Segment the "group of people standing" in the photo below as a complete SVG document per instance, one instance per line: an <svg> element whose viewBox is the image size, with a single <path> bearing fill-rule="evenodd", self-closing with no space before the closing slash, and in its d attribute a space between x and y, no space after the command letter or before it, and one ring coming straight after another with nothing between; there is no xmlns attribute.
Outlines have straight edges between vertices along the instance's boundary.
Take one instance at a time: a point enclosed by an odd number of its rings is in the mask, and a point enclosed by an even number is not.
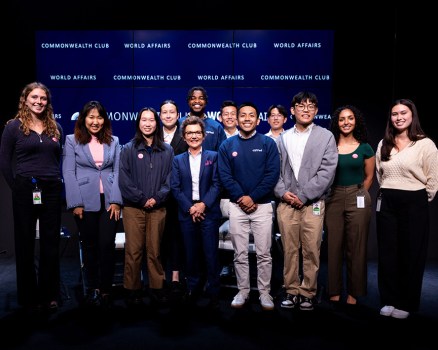
<svg viewBox="0 0 438 350"><path fill-rule="evenodd" d="M62 128L54 119L50 93L45 85L34 81L22 90L16 116L5 125L0 146L0 169L12 190L18 303L28 309L43 308L52 311L57 310L60 278L59 258L62 194L64 186L67 208L73 213L79 232L83 253L85 283L88 289L86 303L93 306L110 305L115 262L115 237L121 217L125 234L125 262L123 283L129 305L143 304L143 262L146 267L150 296L158 302L164 302L172 295L186 295L189 302L196 303L202 293L207 292L211 308L219 307L220 271L218 252L218 233L221 220L220 199L229 199L230 235L234 250L234 263L238 291L231 303L232 308L241 308L248 302L250 291L249 236L253 235L256 252L257 285L261 309L272 310L275 306L271 291L272 263L272 217L276 218L284 253L283 281L285 294L279 305L287 309L313 310L318 288L321 242L325 231L328 250L328 299L334 305L343 301L354 306L367 292L367 244L373 204L369 191L376 176L379 187L376 203L378 251L378 283L382 306L380 315L403 319L419 309L423 274L426 262L429 228L428 202L432 201L438 189L438 149L422 129L414 102L404 99L395 101L391 107L384 136L375 152L368 142L365 120L360 110L349 104L334 110L329 130L313 123L318 111L318 98L313 92L301 91L293 97L289 108L295 122L293 127L283 130L289 115L283 105L271 105L268 112L269 134L257 133L261 113L253 102L246 102L238 106L231 100L222 102L219 122L206 117L207 91L201 86L190 88L187 97L190 114L178 119L178 107L173 100L163 100L159 111L146 106L138 112L135 136L122 147L113 132L106 110L99 101L89 101L84 105L77 118L73 134L64 136ZM34 266L36 222L39 218L40 251L38 271Z"/></svg>

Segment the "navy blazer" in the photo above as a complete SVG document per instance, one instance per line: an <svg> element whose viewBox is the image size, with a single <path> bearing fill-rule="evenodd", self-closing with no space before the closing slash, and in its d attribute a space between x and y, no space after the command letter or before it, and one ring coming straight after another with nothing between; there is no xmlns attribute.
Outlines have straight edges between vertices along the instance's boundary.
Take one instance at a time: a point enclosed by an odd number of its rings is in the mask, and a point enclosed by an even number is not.
<svg viewBox="0 0 438 350"><path fill-rule="evenodd" d="M217 219L221 217L220 204L220 193L221 191L218 172L218 155L216 151L202 150L201 159L199 185L200 199L206 206L206 218ZM178 207L179 219L191 219L189 212L190 207L193 205L192 198L192 179L190 167L189 154L187 151L179 155L175 156L172 164L171 185L171 190L178 203Z"/></svg>
<svg viewBox="0 0 438 350"><path fill-rule="evenodd" d="M78 144L73 134L67 135L65 145L63 151L63 162L62 167L66 193L67 209L72 209L76 207L84 207L84 211L98 211L101 209L100 194L100 179L102 179L105 201L105 208L107 209L111 203L122 205L123 203L121 193L119 187L119 171L120 149L118 137L112 136L113 139L110 145L104 144L104 158L101 167L97 167L92 155L88 144Z"/></svg>

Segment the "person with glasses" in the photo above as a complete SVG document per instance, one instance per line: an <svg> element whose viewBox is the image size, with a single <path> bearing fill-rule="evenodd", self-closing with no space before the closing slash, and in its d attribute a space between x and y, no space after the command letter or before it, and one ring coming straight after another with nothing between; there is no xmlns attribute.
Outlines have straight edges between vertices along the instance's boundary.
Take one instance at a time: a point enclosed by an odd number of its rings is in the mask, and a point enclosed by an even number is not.
<svg viewBox="0 0 438 350"><path fill-rule="evenodd" d="M203 150L212 150L217 151L221 143L227 138L224 131L223 127L221 123L211 118L207 117L205 110L208 103L208 98L207 91L201 86L195 86L190 88L188 92L187 97L188 106L190 111L188 116L197 116L201 118L204 122L205 126L206 134L205 140L203 142ZM182 123L187 117L180 118L180 123Z"/></svg>
<svg viewBox="0 0 438 350"><path fill-rule="evenodd" d="M270 130L266 135L276 140L281 133L285 130L284 127L288 119L288 113L286 109L283 105L278 104L274 105L271 105L268 110L267 115L267 121L270 126Z"/></svg>
<svg viewBox="0 0 438 350"><path fill-rule="evenodd" d="M239 106L238 113L239 134L229 138L223 142L219 149L219 174L222 185L228 192L230 196L229 217L229 232L234 250L234 264L237 281L238 291L231 303L232 308L242 308L249 301L250 283L249 241L252 232L256 251L257 269L257 285L260 303L263 310L274 310L274 303L271 294L272 260L271 252L272 238L272 225L274 192L273 191L279 177L280 165L279 153L275 141L271 138L255 131L260 122L259 111L255 104L251 102L245 102Z"/></svg>
<svg viewBox="0 0 438 350"><path fill-rule="evenodd" d="M318 111L318 98L313 92L303 91L296 94L292 99L290 110L295 119L294 127L282 133L277 141L281 162L280 178L275 187L275 195L281 200L277 209L277 217L284 253L284 265L283 274L284 286L286 294L281 304L282 308L306 310L313 310L317 291L317 283L320 264L320 250L322 238L325 209L325 199L334 180L338 159L338 155L335 138L332 132L314 123L314 119Z"/></svg>
<svg viewBox="0 0 438 350"><path fill-rule="evenodd" d="M198 116L189 116L182 124L182 131L184 139L188 145L188 151L174 157L172 166L171 183L171 191L178 204L178 218L180 222L185 251L186 268L185 272L189 301L193 306L201 295L204 287L202 276L203 272L203 265L207 271L206 292L210 299L209 306L215 309L219 307L220 278L219 273L218 246L218 233L221 215L220 204L220 185L218 173L218 157L216 151L204 150L202 145L206 136L204 122Z"/></svg>
<svg viewBox="0 0 438 350"><path fill-rule="evenodd" d="M218 119L223 125L225 133L227 138L238 134L237 121L237 106L235 102L231 100L226 100L222 102Z"/></svg>

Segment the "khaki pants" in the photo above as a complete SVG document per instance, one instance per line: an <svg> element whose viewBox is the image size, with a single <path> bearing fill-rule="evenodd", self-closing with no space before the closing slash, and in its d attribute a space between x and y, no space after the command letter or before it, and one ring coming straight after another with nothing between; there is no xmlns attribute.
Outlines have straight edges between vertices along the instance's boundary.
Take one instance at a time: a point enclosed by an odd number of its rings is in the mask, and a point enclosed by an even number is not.
<svg viewBox="0 0 438 350"><path fill-rule="evenodd" d="M256 252L257 266L257 285L260 294L270 293L272 270L272 259L270 251L272 243L272 219L273 209L271 203L263 204L259 204L257 210L253 213L247 214L235 203L230 203L229 209L230 235L234 250L234 263L237 280L238 289L248 294L250 290L250 272L248 256L248 249L250 233L253 234Z"/></svg>
<svg viewBox="0 0 438 350"><path fill-rule="evenodd" d="M162 208L151 210L147 210L130 207L125 207L123 210L123 223L125 231L125 257L124 280L124 288L131 290L138 290L142 288L141 277L141 270L143 259L143 248L146 252L146 263L150 288L158 289L162 288L165 279L165 275L161 261L160 251L161 247L161 240L163 235L165 223L166 209Z"/></svg>
<svg viewBox="0 0 438 350"><path fill-rule="evenodd" d="M314 213L312 205L306 206L299 210L293 208L289 205L285 203L279 203L277 210L277 217L284 253L284 268L283 273L285 289L288 294L299 295L310 298L315 297L317 292L317 281L320 264L320 251L325 210L325 205L324 201L320 201L320 208L319 215L314 215ZM301 281L299 274L300 268L300 258L299 249L302 248L302 267L303 277Z"/></svg>
<svg viewBox="0 0 438 350"><path fill-rule="evenodd" d="M365 208L357 208L357 195L359 190L357 185L351 186L339 186L333 187L332 191L326 203L326 209L325 222L327 230L328 254L328 296L341 295L344 286L349 295L356 297L366 295L367 291L367 257L368 235L372 209L371 198L369 192L362 188L361 192L364 196ZM344 260L346 269L346 281L345 286L343 282Z"/></svg>

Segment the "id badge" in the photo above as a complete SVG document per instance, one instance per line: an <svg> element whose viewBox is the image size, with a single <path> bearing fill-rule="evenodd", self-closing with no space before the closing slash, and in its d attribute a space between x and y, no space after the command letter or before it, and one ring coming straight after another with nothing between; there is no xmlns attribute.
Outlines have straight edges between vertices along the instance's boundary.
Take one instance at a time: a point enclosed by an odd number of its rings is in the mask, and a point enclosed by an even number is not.
<svg viewBox="0 0 438 350"><path fill-rule="evenodd" d="M321 215L321 203L319 202L317 202L312 204L312 211L313 215L317 216Z"/></svg>
<svg viewBox="0 0 438 350"><path fill-rule="evenodd" d="M381 204L382 198L380 197L377 198L376 208L376 212L380 212L381 206Z"/></svg>
<svg viewBox="0 0 438 350"><path fill-rule="evenodd" d="M363 195L357 195L357 208L365 208L365 196Z"/></svg>
<svg viewBox="0 0 438 350"><path fill-rule="evenodd" d="M40 189L37 189L33 190L33 204L36 205L42 204L41 194L41 190Z"/></svg>

